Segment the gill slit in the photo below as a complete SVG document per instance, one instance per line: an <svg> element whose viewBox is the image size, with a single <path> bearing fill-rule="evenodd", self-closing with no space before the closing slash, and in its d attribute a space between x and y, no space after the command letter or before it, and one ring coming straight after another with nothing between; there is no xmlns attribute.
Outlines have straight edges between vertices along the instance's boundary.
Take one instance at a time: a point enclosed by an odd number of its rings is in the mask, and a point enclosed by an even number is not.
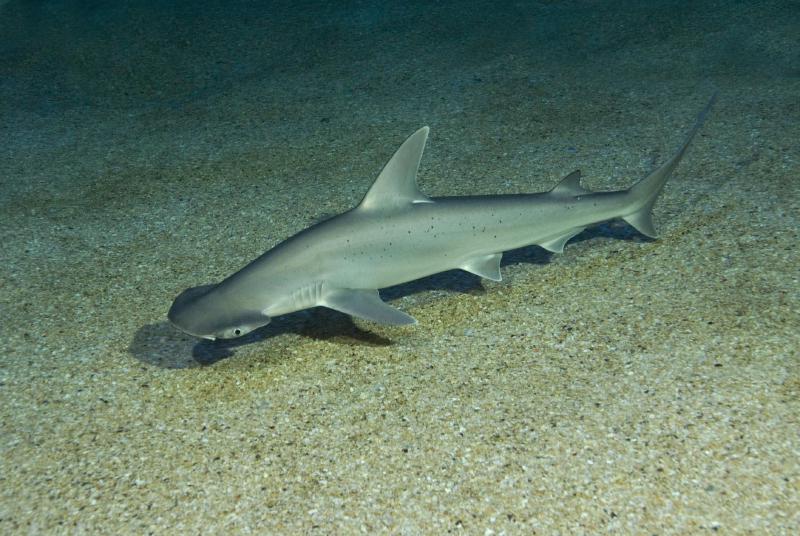
<svg viewBox="0 0 800 536"><path fill-rule="evenodd" d="M293 303L296 307L303 308L311 307L321 303L324 287L324 281L317 280L296 289L291 294Z"/></svg>

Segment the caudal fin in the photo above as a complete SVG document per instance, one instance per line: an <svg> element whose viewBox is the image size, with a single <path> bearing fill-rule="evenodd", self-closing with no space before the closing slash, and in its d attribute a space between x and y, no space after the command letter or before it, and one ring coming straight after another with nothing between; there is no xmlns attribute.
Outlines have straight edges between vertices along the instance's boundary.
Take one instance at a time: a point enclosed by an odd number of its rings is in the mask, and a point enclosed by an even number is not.
<svg viewBox="0 0 800 536"><path fill-rule="evenodd" d="M652 208L669 177L684 155L694 136L703 125L709 112L716 100L716 92L698 116L695 124L684 142L675 154L661 166L650 174L633 185L628 191L633 200L631 204L632 211L621 218L634 227L641 233L652 238L656 238L656 232L652 220Z"/></svg>

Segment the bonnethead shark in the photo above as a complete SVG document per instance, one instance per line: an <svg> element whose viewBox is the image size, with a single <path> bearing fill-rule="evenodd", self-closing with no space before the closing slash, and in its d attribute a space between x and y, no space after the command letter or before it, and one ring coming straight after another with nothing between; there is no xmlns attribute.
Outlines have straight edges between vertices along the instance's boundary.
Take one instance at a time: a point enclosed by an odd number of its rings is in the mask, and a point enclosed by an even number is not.
<svg viewBox="0 0 800 536"><path fill-rule="evenodd" d="M536 244L551 252L562 252L567 241L590 226L613 219L622 219L647 237L656 238L651 211L670 174L674 171L714 102L713 96L681 146L665 163L624 191L592 192L581 185L579 170L569 174L548 192L481 196L428 197L418 189L416 177L429 130L427 126L416 131L400 146L355 208L312 226L283 241L222 282L187 289L177 296L168 313L169 321L188 334L210 340L237 338L269 323L272 317L317 306L322 306L382 324L397 325L417 323L412 316L382 301L377 290L457 268L487 279L501 281L500 264L503 251Z"/></svg>

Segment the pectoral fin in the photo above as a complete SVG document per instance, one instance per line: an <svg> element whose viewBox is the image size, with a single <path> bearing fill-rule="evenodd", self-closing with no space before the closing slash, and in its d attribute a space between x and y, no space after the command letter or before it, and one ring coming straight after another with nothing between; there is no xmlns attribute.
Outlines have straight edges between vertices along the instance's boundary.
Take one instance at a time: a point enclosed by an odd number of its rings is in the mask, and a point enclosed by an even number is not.
<svg viewBox="0 0 800 536"><path fill-rule="evenodd" d="M415 319L409 315L383 302L380 298L377 290L359 289L335 289L326 292L321 304L319 304L341 312L347 314L382 324L397 325L404 325L417 323Z"/></svg>

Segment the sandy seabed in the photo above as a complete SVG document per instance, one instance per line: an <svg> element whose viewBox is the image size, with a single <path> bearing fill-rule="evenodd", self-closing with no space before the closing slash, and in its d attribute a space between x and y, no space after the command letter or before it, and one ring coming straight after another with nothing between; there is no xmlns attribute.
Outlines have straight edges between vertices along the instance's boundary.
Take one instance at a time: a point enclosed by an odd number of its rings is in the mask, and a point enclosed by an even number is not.
<svg viewBox="0 0 800 536"><path fill-rule="evenodd" d="M86 533L465 534L795 534L800 532L800 312L798 308L798 185L800 150L799 10L794 2L519 2L500 9L492 2L216 2L37 3L0 0L0 267L0 534ZM673 153L709 96L718 89L718 104L654 209L660 240L646 240L623 223L608 223L575 237L560 256L532 247L506 254L499 284L454 271L383 291L382 296L420 321L414 328L382 327L322 309L288 315L232 344L201 343L173 329L164 317L173 297L186 287L220 280L278 242L325 216L353 207L403 138L426 123L433 129L418 177L422 190L436 196L544 191L577 167L592 190L625 188Z"/></svg>

